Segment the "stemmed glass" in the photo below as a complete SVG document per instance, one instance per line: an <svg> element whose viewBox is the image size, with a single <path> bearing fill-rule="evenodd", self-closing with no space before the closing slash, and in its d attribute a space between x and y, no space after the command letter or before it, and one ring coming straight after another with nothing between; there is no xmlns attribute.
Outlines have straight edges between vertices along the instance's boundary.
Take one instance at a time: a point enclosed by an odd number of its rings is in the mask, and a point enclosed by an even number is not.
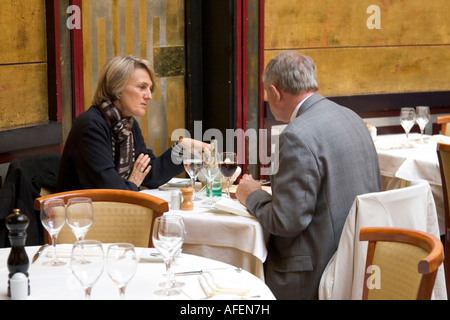
<svg viewBox="0 0 450 320"><path fill-rule="evenodd" d="M216 176L219 172L219 159L218 154L214 148L211 153L205 152L203 156L203 166L202 171L206 179L206 181L209 187L210 192L209 199L204 203L210 207L214 205L213 194L213 186L214 180Z"/></svg>
<svg viewBox="0 0 450 320"><path fill-rule="evenodd" d="M411 129L415 123L415 120L416 116L414 108L401 108L400 117L400 121L402 126L406 133L406 147L410 147L408 136Z"/></svg>
<svg viewBox="0 0 450 320"><path fill-rule="evenodd" d="M118 286L121 299L125 299L125 291L127 286L129 282L134 276L136 272L137 266L137 259L135 251L134 245L127 243L116 243L118 244L113 244L108 247L106 258L106 263L107 273L114 283Z"/></svg>
<svg viewBox="0 0 450 320"><path fill-rule="evenodd" d="M57 239L59 233L65 223L65 204L63 199L49 199L44 201L41 209L40 216L41 222L52 238L53 250L52 260L48 262L44 262L44 264L48 264L52 266L58 266L65 265L66 263L57 259L56 253L56 249Z"/></svg>
<svg viewBox="0 0 450 320"><path fill-rule="evenodd" d="M219 159L219 167L222 174L222 175L226 177L227 183L227 194L230 199L230 194L229 190L230 186L230 180L237 168L237 157L236 153L232 152L224 152L220 154Z"/></svg>
<svg viewBox="0 0 450 320"><path fill-rule="evenodd" d="M94 217L94 211L91 199L86 197L76 197L68 199L68 202L66 212L66 221L69 226L76 237L77 241L82 241L89 229L93 223Z"/></svg>
<svg viewBox="0 0 450 320"><path fill-rule="evenodd" d="M192 187L194 191L192 198L192 200L201 200L196 196L195 189L195 182L199 173L203 167L202 150L200 149L193 149L187 150L185 149L183 153L183 162L184 168L190 177L191 181Z"/></svg>
<svg viewBox="0 0 450 320"><path fill-rule="evenodd" d="M421 143L424 143L423 136L424 130L430 119L430 111L429 107L425 106L417 106L416 109L416 121L420 128L421 132Z"/></svg>
<svg viewBox="0 0 450 320"><path fill-rule="evenodd" d="M72 272L79 281L85 292L86 299L90 299L91 295L91 290L103 272L104 264L104 255L101 241L95 240L84 240L80 241L76 241L73 246L70 264ZM88 263L85 263L87 259Z"/></svg>
<svg viewBox="0 0 450 320"><path fill-rule="evenodd" d="M166 268L167 276L166 284L164 289L155 291L155 294L167 296L176 295L181 293L173 288L175 283L174 275L172 269L172 264L176 255L183 244L184 238L184 225L180 216L170 215L166 216L162 216L155 219L152 238L154 246L163 257Z"/></svg>

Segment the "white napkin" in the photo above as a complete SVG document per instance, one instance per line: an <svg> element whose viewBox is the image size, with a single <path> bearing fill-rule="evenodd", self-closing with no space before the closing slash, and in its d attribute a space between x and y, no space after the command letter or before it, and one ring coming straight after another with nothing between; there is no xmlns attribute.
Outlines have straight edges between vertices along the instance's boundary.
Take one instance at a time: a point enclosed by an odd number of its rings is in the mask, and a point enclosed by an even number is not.
<svg viewBox="0 0 450 320"><path fill-rule="evenodd" d="M215 203L215 208L219 210L221 210L238 215L251 218L255 218L256 217L252 216L245 206L238 202L238 200L222 197L220 200Z"/></svg>
<svg viewBox="0 0 450 320"><path fill-rule="evenodd" d="M206 296L207 297L211 297L217 294L224 294L241 296L245 296L251 291L247 289L231 286L231 287L227 284L230 282L225 279L221 279L217 274L209 273L205 273L198 277L198 279L201 287Z"/></svg>

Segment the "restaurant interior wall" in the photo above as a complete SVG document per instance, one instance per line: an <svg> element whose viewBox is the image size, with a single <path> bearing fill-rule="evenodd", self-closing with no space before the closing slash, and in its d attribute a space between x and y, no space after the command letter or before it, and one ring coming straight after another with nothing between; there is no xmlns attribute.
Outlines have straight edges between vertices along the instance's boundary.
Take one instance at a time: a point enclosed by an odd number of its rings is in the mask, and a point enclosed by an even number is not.
<svg viewBox="0 0 450 320"><path fill-rule="evenodd" d="M353 109L363 117L365 121L379 127L379 133L403 132L399 124L398 116L400 107L408 106L427 105L431 107L433 126L429 125L426 133L437 133L439 129L436 123L436 115L450 113L450 63L450 21L446 15L450 10L450 2L446 0L427 1L417 0L402 1L316 0L265 0L264 35L264 64L281 51L290 49L299 51L311 56L318 66L318 80L321 94ZM266 107L266 126L275 123ZM378 21L379 29L374 27Z"/></svg>

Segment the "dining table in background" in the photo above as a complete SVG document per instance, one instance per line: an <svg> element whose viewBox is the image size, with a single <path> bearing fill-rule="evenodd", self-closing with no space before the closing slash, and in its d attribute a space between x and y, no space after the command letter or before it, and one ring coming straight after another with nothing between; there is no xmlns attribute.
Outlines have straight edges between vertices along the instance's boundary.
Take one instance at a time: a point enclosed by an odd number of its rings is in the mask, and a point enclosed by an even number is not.
<svg viewBox="0 0 450 320"><path fill-rule="evenodd" d="M445 210L441 177L439 163L437 153L437 143L440 142L450 143L450 137L439 135L424 135L423 143L420 134L413 133L409 135L410 148L405 146L406 140L406 134L398 134L380 135L376 137L374 141L378 156L382 181L382 191L396 189L407 186L410 181L421 179L427 181L430 185L435 203L438 219L440 234L444 234L445 226Z"/></svg>
<svg viewBox="0 0 450 320"><path fill-rule="evenodd" d="M264 275L263 264L267 256L266 241L266 236L260 224L255 218L242 216L213 208L205 208L201 200L194 201L194 210L190 211L182 210L173 210L171 204L171 195L175 188L160 188L158 189L148 189L141 191L161 198L169 202L169 211L164 214L177 214L183 217L186 230L186 235L182 250L186 253L206 257L236 266L248 271L264 281ZM205 191L197 193L205 198Z"/></svg>
<svg viewBox="0 0 450 320"><path fill-rule="evenodd" d="M161 288L160 284L165 282L166 274L165 266L161 258L155 257L156 249L152 248L135 248L136 254L140 259L138 264L136 273L126 288L125 299L134 300L200 300L205 298L226 300L231 299L245 299L274 300L275 297L263 281L247 271L238 269L234 266L218 261L198 256L182 253L176 258L173 267L175 273L182 272L204 270L204 275L196 273L176 277L176 282L181 282L185 285L175 288L181 291L179 295L169 296L156 295L155 292ZM47 247L35 263L31 263L32 258L40 246L30 246L25 248L31 264L28 271L29 275L31 293L27 300L85 300L84 290L73 274L70 267L70 256L72 245L68 244L57 245L57 258L67 263L65 265L54 267L42 264L50 259L51 247ZM91 300L113 300L120 299L119 291L117 287L109 277L105 267L103 273L93 287L91 294ZM7 294L9 272L7 268L7 261L11 248L1 248L0 253L0 300L6 300L10 299ZM207 274L211 274L218 289L228 290L228 293L219 293L209 296L205 293L210 289L205 290L199 278ZM105 253L108 244L103 244Z"/></svg>

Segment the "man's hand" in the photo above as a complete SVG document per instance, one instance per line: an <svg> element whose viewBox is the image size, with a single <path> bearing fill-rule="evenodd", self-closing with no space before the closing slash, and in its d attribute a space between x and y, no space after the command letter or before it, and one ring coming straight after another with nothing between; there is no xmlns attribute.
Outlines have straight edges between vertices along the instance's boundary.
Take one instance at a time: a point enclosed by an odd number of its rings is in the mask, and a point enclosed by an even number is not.
<svg viewBox="0 0 450 320"><path fill-rule="evenodd" d="M249 194L256 190L258 190L262 189L262 188L259 182L253 179L251 175L245 174L241 179L237 188L236 193L236 197L239 201L241 204L245 205L246 200Z"/></svg>

